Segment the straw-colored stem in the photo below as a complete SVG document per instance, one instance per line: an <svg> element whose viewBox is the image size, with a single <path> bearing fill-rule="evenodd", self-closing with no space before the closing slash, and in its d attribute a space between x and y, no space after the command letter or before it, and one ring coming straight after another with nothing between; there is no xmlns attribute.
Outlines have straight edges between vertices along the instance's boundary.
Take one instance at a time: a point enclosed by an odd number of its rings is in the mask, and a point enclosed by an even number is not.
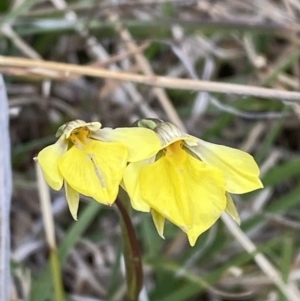
<svg viewBox="0 0 300 301"><path fill-rule="evenodd" d="M244 96L251 96L296 102L300 102L300 93L274 89L270 89L261 87L223 83L207 81L186 79L182 79L159 76L152 76L116 71L86 66L81 66L70 64L54 62L50 61L34 60L15 57L0 56L0 66L35 68L35 72L39 70L43 71L47 70L64 72L63 73L66 80L73 72L75 74L96 77L107 78L126 81L131 81L137 83L159 87L187 90L205 91L217 93L234 94Z"/></svg>
<svg viewBox="0 0 300 301"><path fill-rule="evenodd" d="M10 159L10 149L9 124L8 101L4 82L0 73L0 146L0 197L0 300L9 300L10 288L10 223L9 221L12 185Z"/></svg>
<svg viewBox="0 0 300 301"><path fill-rule="evenodd" d="M41 205L41 209L44 222L44 226L45 230L47 243L49 248L51 267L52 276L55 294L55 301L65 301L65 296L63 287L61 269L56 243L53 217L51 207L50 195L49 188L45 181L40 167L37 161L35 161L38 186L39 193Z"/></svg>
<svg viewBox="0 0 300 301"><path fill-rule="evenodd" d="M263 254L258 252L256 247L253 243L243 232L229 216L224 214L222 215L222 219L225 224L233 236L237 239L240 244L248 253L253 254L254 259L256 263L260 268L278 288L281 291L288 301L293 301L300 300L300 293L297 288L297 287L293 282L285 283L282 278L278 271L268 260Z"/></svg>

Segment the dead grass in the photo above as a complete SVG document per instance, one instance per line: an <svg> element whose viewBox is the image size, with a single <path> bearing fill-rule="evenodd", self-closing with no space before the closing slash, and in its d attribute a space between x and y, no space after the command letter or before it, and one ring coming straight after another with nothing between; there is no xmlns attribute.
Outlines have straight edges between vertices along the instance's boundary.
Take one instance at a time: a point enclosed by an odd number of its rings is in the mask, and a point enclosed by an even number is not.
<svg viewBox="0 0 300 301"><path fill-rule="evenodd" d="M13 292L12 300L46 300L47 293L37 291L42 279L50 279L45 269L49 258L40 209L36 178L32 159L40 149L54 141L54 134L58 126L72 119L97 120L109 127L128 126L138 118L153 117L172 121L192 134L213 142L241 148L252 153L261 166L265 190L235 198L242 220L242 228L237 228L226 219L204 234L193 249L188 246L185 236L172 225L167 225L166 241L159 238L148 215L134 212L133 217L145 261L145 291L140 300L180 301L191 300L282 300L295 301L299 299L299 193L300 110L299 28L300 0L235 1L186 1L140 0L108 1L20 0L1 3L0 71L4 74L8 93L10 114L13 176L13 194L11 211ZM113 208L99 207L94 215L88 212L91 201L83 200L79 216L86 218L86 224L72 232L75 222L71 219L63 194L51 191L52 207L58 248L63 256L63 282L66 293L74 300L125 300L125 289L120 256L120 232L118 220ZM50 292L48 300L55 298Z"/></svg>

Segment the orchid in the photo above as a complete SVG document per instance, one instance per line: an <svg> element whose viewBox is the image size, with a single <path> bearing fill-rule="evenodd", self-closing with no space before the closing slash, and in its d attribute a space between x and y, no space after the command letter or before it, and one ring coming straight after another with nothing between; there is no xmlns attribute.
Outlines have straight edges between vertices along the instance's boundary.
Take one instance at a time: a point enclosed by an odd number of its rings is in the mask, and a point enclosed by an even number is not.
<svg viewBox="0 0 300 301"><path fill-rule="evenodd" d="M134 209L147 212L151 211L158 232L163 238L164 222L166 218L186 232L190 243L193 247L200 234L212 226L224 211L230 214L235 221L239 223L239 216L229 193L240 194L252 191L262 187L259 177L259 168L251 155L240 150L207 142L198 138L184 133L176 126L168 122L150 120L145 119L138 122L138 126L152 129L161 140L161 148L154 156L135 162L130 163L126 168L124 174L124 187L128 193Z"/></svg>
<svg viewBox="0 0 300 301"><path fill-rule="evenodd" d="M116 199L127 162L132 162L139 161L154 155L160 147L161 143L152 130L141 128L120 128L116 129L106 128L101 129L101 123L97 122L91 122L87 123L81 120L76 120L67 123L59 128L57 135L59 138L56 143L45 148L39 152L37 159L42 170L45 179L49 185L55 190L60 190L64 184L67 199L70 211L74 219L77 219L77 214L79 203L79 194L91 197L102 204L111 205Z"/></svg>

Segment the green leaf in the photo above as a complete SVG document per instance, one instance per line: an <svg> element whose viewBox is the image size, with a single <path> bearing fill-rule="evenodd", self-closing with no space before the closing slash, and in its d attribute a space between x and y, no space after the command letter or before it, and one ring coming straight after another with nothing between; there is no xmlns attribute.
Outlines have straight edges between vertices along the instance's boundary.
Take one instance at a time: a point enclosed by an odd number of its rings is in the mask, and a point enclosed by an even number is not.
<svg viewBox="0 0 300 301"><path fill-rule="evenodd" d="M58 249L59 258L62 266L66 260L70 252L81 236L98 214L102 207L98 202L92 201L87 207L79 218L78 221L73 223L66 236L60 245ZM52 294L52 286L53 286L51 273L50 266L49 262L40 276L33 278L31 290L31 301L44 301L53 299Z"/></svg>

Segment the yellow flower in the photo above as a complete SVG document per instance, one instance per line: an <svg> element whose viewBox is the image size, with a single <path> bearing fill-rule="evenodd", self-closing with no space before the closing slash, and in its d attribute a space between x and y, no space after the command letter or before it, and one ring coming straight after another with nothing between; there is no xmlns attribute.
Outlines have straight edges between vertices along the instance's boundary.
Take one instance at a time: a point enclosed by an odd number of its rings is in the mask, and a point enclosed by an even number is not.
<svg viewBox="0 0 300 301"><path fill-rule="evenodd" d="M154 155L161 144L158 138L151 130L143 128L126 128L112 129L108 128L100 129L102 125L98 122L85 123L83 120L74 120L60 127L56 135L60 137L56 143L47 147L40 151L37 157L39 163L41 167L46 181L53 189L58 190L64 185L67 199L70 211L74 219L77 219L77 214L79 202L79 194L89 196L101 203L110 205L115 201L127 162L132 162L139 161Z"/></svg>
<svg viewBox="0 0 300 301"><path fill-rule="evenodd" d="M199 235L212 226L224 211L228 212L239 224L239 216L229 193L239 194L248 192L263 187L259 177L259 169L252 156L242 151L224 146L207 142L181 132L179 128L168 122L148 120L139 121L138 126L147 127L153 130L158 136L162 143L162 148L156 155L147 159L132 163L126 167L124 175L124 186L131 199L132 205L136 210L147 212L151 211L158 233L163 237L164 222L165 218L169 220L187 233L190 244L194 245Z"/></svg>

